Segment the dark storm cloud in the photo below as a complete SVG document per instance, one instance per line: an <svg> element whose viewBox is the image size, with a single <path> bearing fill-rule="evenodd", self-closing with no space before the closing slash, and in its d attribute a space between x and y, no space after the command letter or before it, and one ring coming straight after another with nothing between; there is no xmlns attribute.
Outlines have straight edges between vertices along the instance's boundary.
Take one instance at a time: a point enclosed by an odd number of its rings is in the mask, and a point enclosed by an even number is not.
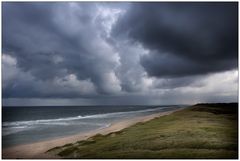
<svg viewBox="0 0 240 161"><path fill-rule="evenodd" d="M150 54L144 55L141 59L141 63L149 75L163 78L166 77L178 77L204 74L229 70L237 67L238 41L238 3L202 3L132 3L131 7L126 14L121 17L113 30L112 35L116 36L120 39L129 38L133 41L141 43L146 49L150 50Z"/></svg>
<svg viewBox="0 0 240 161"><path fill-rule="evenodd" d="M191 102L214 95L230 100L237 97L237 76L234 70L223 73L222 71L233 69L237 67L237 40L238 36L237 19L237 3L140 3L60 2L28 2L24 3L2 2L2 79L3 97L9 104L29 104L33 105L52 104L57 105L64 104L157 104ZM218 77L208 73L220 72ZM213 101L215 98L208 97Z"/></svg>
<svg viewBox="0 0 240 161"><path fill-rule="evenodd" d="M93 11L96 11L96 3L84 3L78 4L74 3L3 3L2 13L3 17L3 53L10 55L17 59L17 65L22 71L29 72L38 80L45 81L50 81L72 74L76 75L78 80L90 80L96 88L98 93L107 94L111 93L115 91L115 86L111 86L111 81L109 84L109 75L116 65L116 61L106 54L112 52L110 47L106 44L103 44L97 29L100 26L93 21L94 16ZM4 97L6 93L16 93L9 90L4 90ZM23 88L18 88L21 92L27 85L22 85ZM63 94L64 98L67 94Z"/></svg>
<svg viewBox="0 0 240 161"><path fill-rule="evenodd" d="M61 64L54 64L51 58L56 54L62 55L68 52L69 56L73 50L68 49L77 49L79 45L73 45L76 40L72 38L72 42L68 36L61 32L54 22L52 21L53 17L52 11L56 5L55 3L45 4L47 3L3 3L3 52L10 54L17 58L17 62L19 66L25 71L30 70L33 75L41 79L51 79L58 75L60 70L58 70ZM67 47L63 49L63 45Z"/></svg>

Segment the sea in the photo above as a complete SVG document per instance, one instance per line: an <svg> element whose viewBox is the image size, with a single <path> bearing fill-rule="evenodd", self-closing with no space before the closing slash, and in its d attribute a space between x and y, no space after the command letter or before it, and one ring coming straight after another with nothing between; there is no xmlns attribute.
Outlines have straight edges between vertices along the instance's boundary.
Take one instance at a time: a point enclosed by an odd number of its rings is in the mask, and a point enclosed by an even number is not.
<svg viewBox="0 0 240 161"><path fill-rule="evenodd" d="M2 147L4 148L24 144L32 143L71 135L88 132L90 131L108 127L112 124L123 120L130 119L135 117L151 115L156 113L169 111L184 107L186 105L170 105L166 106L51 106L17 107L2 107Z"/></svg>

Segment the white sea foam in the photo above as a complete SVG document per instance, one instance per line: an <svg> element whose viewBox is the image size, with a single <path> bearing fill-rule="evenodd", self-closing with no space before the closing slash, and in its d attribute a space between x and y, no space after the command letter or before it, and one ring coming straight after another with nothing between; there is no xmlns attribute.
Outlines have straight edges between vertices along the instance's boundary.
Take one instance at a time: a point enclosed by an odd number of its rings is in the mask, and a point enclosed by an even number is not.
<svg viewBox="0 0 240 161"><path fill-rule="evenodd" d="M135 111L119 112L111 113L101 114L89 115L83 116L79 115L79 116L63 118L51 119L36 120L24 121L5 122L3 122L2 126L26 126L40 124L45 124L62 125L67 125L69 124L65 122L68 121L70 121L86 119L107 118L112 117L114 117L120 115L133 114L147 112L161 110L169 107L162 107L158 108L150 109Z"/></svg>
<svg viewBox="0 0 240 161"><path fill-rule="evenodd" d="M2 128L2 136L5 136L16 133L27 130L28 129L30 128L26 126L18 126L16 127L8 127Z"/></svg>
<svg viewBox="0 0 240 161"><path fill-rule="evenodd" d="M32 129L40 126L55 125L63 126L74 125L78 125L97 126L101 128L102 128L110 126L111 124L104 122L106 123L100 123L95 121L94 119L117 118L116 117L128 116L132 114L136 115L141 113L155 111L159 111L163 110L167 108L172 108L170 107L160 107L158 108L148 109L136 111L118 112L112 113L99 114L82 116L81 115L73 117L60 118L54 119L31 120L27 121L21 121L7 122L3 122L2 127L3 125L3 136L4 136L8 135L27 130L31 130ZM81 120L82 121L77 121L77 120Z"/></svg>
<svg viewBox="0 0 240 161"><path fill-rule="evenodd" d="M16 133L24 131L31 130L38 127L39 126L33 125L29 125L31 126L25 125L27 126L13 126L3 127L2 130L2 135L5 136ZM63 122L51 122L49 123L44 124L46 123L40 124L42 125L62 125L60 126L69 125L74 125L74 124L78 125L95 126L102 128L105 128L110 126L112 124L98 123L82 122L73 122L75 123L71 122L69 123Z"/></svg>

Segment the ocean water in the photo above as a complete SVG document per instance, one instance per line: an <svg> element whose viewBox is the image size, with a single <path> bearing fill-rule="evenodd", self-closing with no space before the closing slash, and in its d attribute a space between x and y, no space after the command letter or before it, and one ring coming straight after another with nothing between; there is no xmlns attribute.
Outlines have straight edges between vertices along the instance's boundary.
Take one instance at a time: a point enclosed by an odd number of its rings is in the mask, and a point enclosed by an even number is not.
<svg viewBox="0 0 240 161"><path fill-rule="evenodd" d="M2 107L2 144L4 148L16 145L36 142L55 138L60 137L82 133L98 129L107 127L116 122L127 119L140 116L144 116L160 112L168 111L184 107L183 105L174 105L170 106L78 106L64 106L56 107L58 106L42 107Z"/></svg>

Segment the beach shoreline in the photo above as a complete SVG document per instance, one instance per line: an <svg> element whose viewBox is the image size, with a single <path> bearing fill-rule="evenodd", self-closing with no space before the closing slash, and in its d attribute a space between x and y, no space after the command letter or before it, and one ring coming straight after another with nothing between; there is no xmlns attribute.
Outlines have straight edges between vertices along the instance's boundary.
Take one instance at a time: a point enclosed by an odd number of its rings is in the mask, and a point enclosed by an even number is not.
<svg viewBox="0 0 240 161"><path fill-rule="evenodd" d="M118 122L113 124L108 127L95 130L88 132L73 135L69 136L62 137L49 140L42 141L34 143L19 145L2 149L2 158L5 159L15 159L19 158L32 159L56 159L60 157L56 156L53 156L44 152L48 150L58 146L62 146L69 143L73 143L82 140L84 140L97 134L100 134L105 135L112 132L116 132L133 125L139 122L145 122L161 116L168 115L176 111L183 109L184 108L180 108L170 111L164 112L160 112L158 113L145 116L131 118L123 121Z"/></svg>

